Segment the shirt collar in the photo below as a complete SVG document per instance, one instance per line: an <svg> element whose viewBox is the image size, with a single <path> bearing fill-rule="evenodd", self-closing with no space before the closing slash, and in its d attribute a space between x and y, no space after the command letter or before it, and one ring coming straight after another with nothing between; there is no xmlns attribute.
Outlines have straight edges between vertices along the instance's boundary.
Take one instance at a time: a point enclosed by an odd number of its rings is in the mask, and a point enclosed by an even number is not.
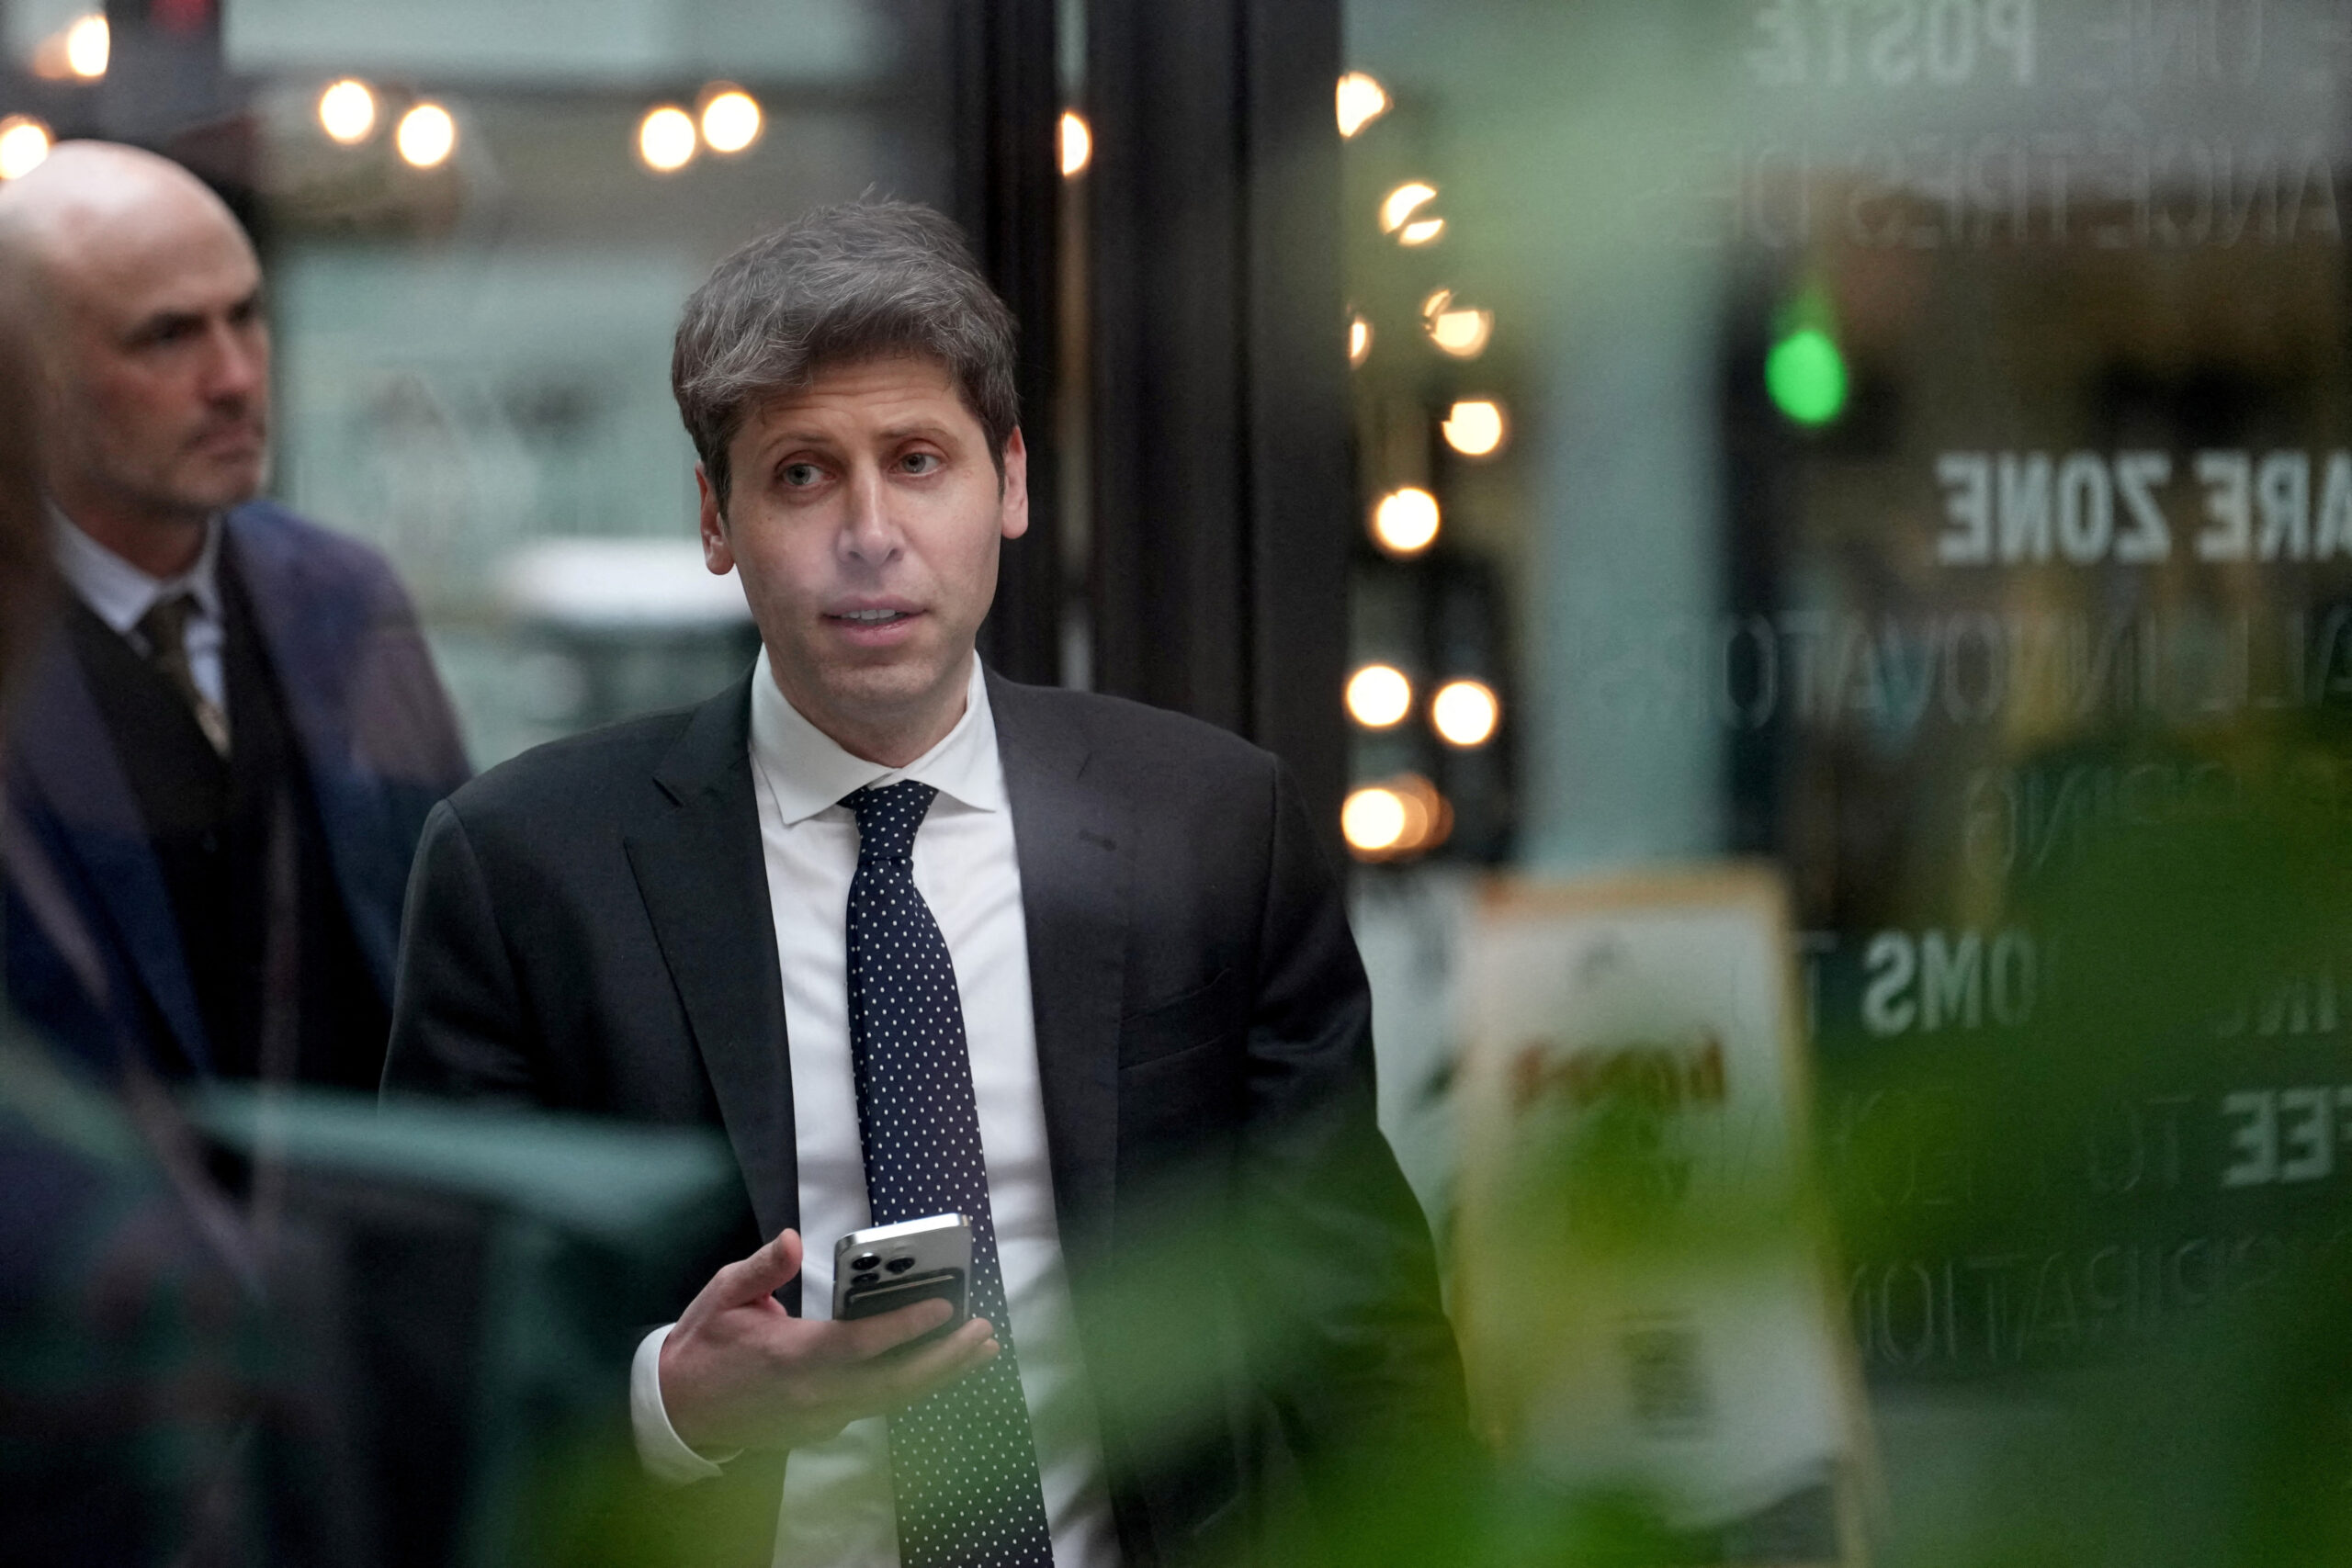
<svg viewBox="0 0 2352 1568"><path fill-rule="evenodd" d="M52 550L58 571L96 615L119 635L130 633L157 602L181 592L192 593L204 615L216 620L222 618L218 564L222 529L218 515L206 522L204 543L193 565L171 579L156 579L98 544L52 503L49 508Z"/></svg>
<svg viewBox="0 0 2352 1568"><path fill-rule="evenodd" d="M750 750L788 826L815 816L863 787L915 779L967 807L988 812L1005 809L1006 797L984 674L975 656L963 716L946 736L915 761L899 770L853 756L795 708L776 684L767 651L763 648L753 671L750 720Z"/></svg>

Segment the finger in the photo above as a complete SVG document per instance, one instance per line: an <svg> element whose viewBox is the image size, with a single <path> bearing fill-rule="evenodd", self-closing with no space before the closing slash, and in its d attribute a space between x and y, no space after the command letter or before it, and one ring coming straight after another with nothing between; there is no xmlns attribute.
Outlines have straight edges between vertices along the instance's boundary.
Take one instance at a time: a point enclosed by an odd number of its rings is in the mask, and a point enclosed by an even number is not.
<svg viewBox="0 0 2352 1568"><path fill-rule="evenodd" d="M883 1396L891 1408L902 1407L958 1379L1000 1355L1002 1348L983 1320L974 1320L943 1341L910 1353L887 1371Z"/></svg>
<svg viewBox="0 0 2352 1568"><path fill-rule="evenodd" d="M934 1298L871 1317L842 1323L842 1342L854 1359L867 1359L888 1351L947 1323L954 1314L949 1302Z"/></svg>
<svg viewBox="0 0 2352 1568"><path fill-rule="evenodd" d="M788 1228L744 1259L722 1267L705 1292L716 1296L718 1305L724 1307L757 1303L789 1282L799 1271L804 1250L797 1231Z"/></svg>

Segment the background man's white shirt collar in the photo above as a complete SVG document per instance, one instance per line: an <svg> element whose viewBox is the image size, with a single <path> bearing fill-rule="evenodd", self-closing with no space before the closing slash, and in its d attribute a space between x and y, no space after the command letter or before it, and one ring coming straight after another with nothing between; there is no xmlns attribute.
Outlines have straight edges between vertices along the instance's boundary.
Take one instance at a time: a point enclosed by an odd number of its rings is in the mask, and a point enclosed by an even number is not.
<svg viewBox="0 0 2352 1568"><path fill-rule="evenodd" d="M101 546L53 505L50 509L52 552L59 572L91 610L118 634L130 635L153 606L166 596L184 592L193 594L202 615L217 622L222 615L218 566L221 528L218 516L207 521L204 544L195 562L186 571L168 579L157 579Z"/></svg>

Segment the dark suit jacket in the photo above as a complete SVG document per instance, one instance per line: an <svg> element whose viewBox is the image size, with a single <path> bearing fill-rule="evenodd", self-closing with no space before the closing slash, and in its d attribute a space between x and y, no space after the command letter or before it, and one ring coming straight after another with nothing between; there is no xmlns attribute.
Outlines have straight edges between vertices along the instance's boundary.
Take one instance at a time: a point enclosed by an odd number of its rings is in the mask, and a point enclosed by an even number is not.
<svg viewBox="0 0 2352 1568"><path fill-rule="evenodd" d="M989 691L1015 829L1056 1205L1123 1543L1137 1564L1229 1555L1259 1509L1270 1412L1310 1479L1358 1444L1416 1428L1444 1441L1464 1424L1458 1355L1440 1305L1427 1226L1375 1125L1368 994L1336 882L1287 776L1271 755L1199 722L1117 700L989 679ZM799 1220L787 1034L748 751L749 678L697 708L642 719L543 748L486 774L435 810L412 883L387 1089L503 1097L655 1122L722 1123L741 1166L748 1217L736 1255Z"/></svg>
<svg viewBox="0 0 2352 1568"><path fill-rule="evenodd" d="M469 773L455 723L405 594L381 556L359 542L323 530L268 502L254 502L226 513L223 547L244 584L306 764L339 887L361 953L389 999L406 878L426 812ZM14 1004L49 1036L103 1071L114 1070L122 1041L149 1057L208 1064L211 1055L159 863L105 721L62 631L52 636L11 710L6 806L47 852L99 952L112 1010L95 1005L40 923L26 918L21 889L6 884L6 987ZM155 1030L168 1031L175 1051L162 1052Z"/></svg>

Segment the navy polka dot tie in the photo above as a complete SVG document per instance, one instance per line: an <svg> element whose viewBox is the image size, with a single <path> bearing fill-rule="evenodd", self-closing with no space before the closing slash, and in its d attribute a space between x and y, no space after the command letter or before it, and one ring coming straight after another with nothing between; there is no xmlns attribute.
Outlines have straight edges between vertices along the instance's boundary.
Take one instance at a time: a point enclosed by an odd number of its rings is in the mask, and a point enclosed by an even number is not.
<svg viewBox="0 0 2352 1568"><path fill-rule="evenodd" d="M936 793L929 784L907 782L859 790L843 802L857 817L861 845L847 912L847 971L852 1054L873 1224L885 1224L955 1212L968 1217L973 1232L972 1312L992 1323L1002 1351L994 1360L888 1419L902 1568L1051 1568L1052 1551L1031 1429L1005 1303L959 994L944 937L911 879L911 842Z"/></svg>

